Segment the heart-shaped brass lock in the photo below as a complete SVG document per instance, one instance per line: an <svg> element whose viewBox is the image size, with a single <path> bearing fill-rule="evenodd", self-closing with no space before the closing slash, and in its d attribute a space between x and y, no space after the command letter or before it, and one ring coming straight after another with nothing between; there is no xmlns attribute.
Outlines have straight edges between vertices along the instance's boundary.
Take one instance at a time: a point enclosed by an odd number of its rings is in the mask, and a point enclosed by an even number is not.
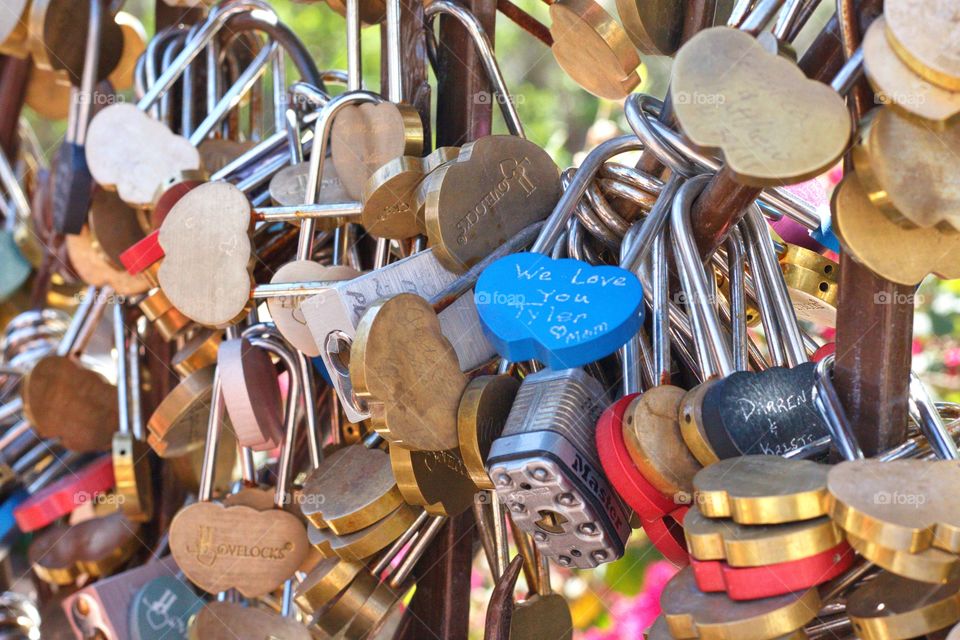
<svg viewBox="0 0 960 640"><path fill-rule="evenodd" d="M871 203L856 174L848 174L836 188L832 197L833 227L845 249L859 262L886 279L905 285L916 285L930 272L946 279L960 278L960 232L945 232L936 228L902 228ZM878 298L877 303L891 302Z"/></svg>
<svg viewBox="0 0 960 640"><path fill-rule="evenodd" d="M346 106L339 111L332 125L331 138L332 160L345 191L355 200L360 200L365 183L376 170L389 161L400 156L419 156L423 147L423 128L418 112L409 106L384 102L377 104L368 103Z"/></svg>
<svg viewBox="0 0 960 640"><path fill-rule="evenodd" d="M383 434L389 441L408 449L438 451L453 449L458 445L457 414L460 400L468 378L460 371L457 356L449 340L441 333L439 320L431 305L416 294L401 294L370 306L358 325L350 359L350 375L357 395L382 404Z"/></svg>
<svg viewBox="0 0 960 640"><path fill-rule="evenodd" d="M246 506L225 507L216 503L203 502L190 505L180 510L172 521L169 538L171 551L179 567L192 582L206 591L213 593L235 588L245 596L251 598L261 596L277 588L300 567L308 551L308 543L304 526L296 516L278 509L259 511Z"/></svg>
<svg viewBox="0 0 960 640"><path fill-rule="evenodd" d="M85 368L73 358L52 355L39 361L25 378L23 392L25 413L38 435L44 438L58 438L66 448L76 451L101 451L109 448L119 421L116 387L108 382L98 373Z"/></svg>
<svg viewBox="0 0 960 640"><path fill-rule="evenodd" d="M195 188L180 199L164 220L159 233L159 242L166 256L158 271L159 283L165 294L178 310L199 324L216 327L227 326L245 310L252 285L250 269L251 245L248 233L252 223L250 204L242 192L229 184L213 182Z"/></svg>
<svg viewBox="0 0 960 640"><path fill-rule="evenodd" d="M675 111L684 133L698 147L721 150L728 167L742 183L757 186L779 185L800 182L818 175L834 164L847 148L851 133L851 121L842 97L825 84L807 79L795 64L784 58L768 52L750 34L726 27L716 27L699 32L680 49L673 65L670 93Z"/></svg>

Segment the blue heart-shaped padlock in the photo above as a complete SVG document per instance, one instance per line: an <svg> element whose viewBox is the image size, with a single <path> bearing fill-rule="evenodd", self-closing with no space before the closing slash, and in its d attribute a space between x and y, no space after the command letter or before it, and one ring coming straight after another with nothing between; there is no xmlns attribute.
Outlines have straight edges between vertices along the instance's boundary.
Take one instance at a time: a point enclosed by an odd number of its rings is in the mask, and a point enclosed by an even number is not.
<svg viewBox="0 0 960 640"><path fill-rule="evenodd" d="M553 259L545 255L518 252L499 259L482 272L475 286L475 301L485 333L500 355L513 362L535 359L554 369L577 367L609 355L628 341L640 328L643 318L643 288L637 277L627 270L611 266L595 266L573 259Z"/></svg>

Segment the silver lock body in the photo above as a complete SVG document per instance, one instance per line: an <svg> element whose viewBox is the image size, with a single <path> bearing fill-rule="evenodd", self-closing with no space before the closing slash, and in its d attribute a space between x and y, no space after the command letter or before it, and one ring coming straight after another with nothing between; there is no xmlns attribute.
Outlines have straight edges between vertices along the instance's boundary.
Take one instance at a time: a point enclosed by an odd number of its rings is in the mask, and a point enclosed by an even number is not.
<svg viewBox="0 0 960 640"><path fill-rule="evenodd" d="M531 534L543 554L568 567L590 568L621 557L630 532L629 512L602 472L595 444L595 424L609 401L601 383L580 369L542 370L525 378L515 400L502 435L493 444L486 464L502 503L506 504L516 525Z"/></svg>

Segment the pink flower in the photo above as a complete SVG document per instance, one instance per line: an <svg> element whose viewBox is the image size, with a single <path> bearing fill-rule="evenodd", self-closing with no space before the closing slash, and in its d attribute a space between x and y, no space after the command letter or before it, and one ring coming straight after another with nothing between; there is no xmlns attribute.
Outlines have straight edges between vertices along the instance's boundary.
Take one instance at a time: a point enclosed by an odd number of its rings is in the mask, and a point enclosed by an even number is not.
<svg viewBox="0 0 960 640"><path fill-rule="evenodd" d="M477 589L485 587L485 577L483 573L477 570L473 570L471 573L471 590Z"/></svg>
<svg viewBox="0 0 960 640"><path fill-rule="evenodd" d="M643 588L644 592L655 596L656 600L659 602L660 595L667 582L677 573L677 568L672 564L666 561L658 561L647 568L644 579L644 584Z"/></svg>
<svg viewBox="0 0 960 640"><path fill-rule="evenodd" d="M947 350L944 354L944 363L949 368L953 368L960 367L960 347L954 347Z"/></svg>
<svg viewBox="0 0 960 640"><path fill-rule="evenodd" d="M843 170L842 163L838 163L833 169L831 169L826 175L830 185L835 186L842 180L843 176Z"/></svg>

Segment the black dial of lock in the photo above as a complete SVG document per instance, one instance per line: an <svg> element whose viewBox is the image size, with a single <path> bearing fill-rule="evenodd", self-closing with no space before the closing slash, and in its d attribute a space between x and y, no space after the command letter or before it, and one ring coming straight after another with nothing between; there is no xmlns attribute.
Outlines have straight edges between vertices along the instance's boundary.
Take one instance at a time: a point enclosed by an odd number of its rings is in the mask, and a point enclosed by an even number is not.
<svg viewBox="0 0 960 640"><path fill-rule="evenodd" d="M782 456L828 435L827 427L812 400L812 391L815 380L815 363L804 363L792 368L775 367L759 372L737 372L714 384L704 395L702 411L703 427L712 448L720 459L751 454L765 454Z"/></svg>

